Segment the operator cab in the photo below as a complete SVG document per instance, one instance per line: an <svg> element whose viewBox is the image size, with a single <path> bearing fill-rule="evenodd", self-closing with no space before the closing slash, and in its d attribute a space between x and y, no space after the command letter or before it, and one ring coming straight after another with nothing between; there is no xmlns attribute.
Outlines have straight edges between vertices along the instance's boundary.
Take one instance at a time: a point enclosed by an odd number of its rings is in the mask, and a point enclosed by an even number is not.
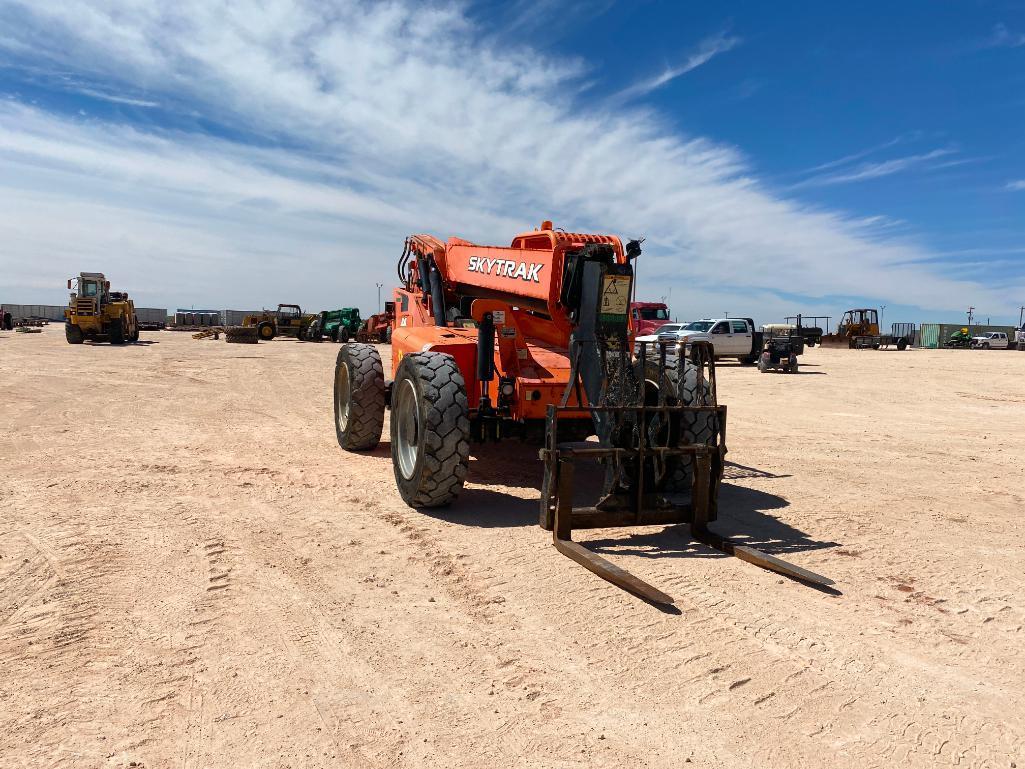
<svg viewBox="0 0 1025 769"><path fill-rule="evenodd" d="M102 305L108 302L109 283L102 273L82 273L75 278L68 279L67 284L68 289L72 290L72 283L76 284L77 291L71 293L71 300L80 298L92 300L97 300L98 305Z"/></svg>
<svg viewBox="0 0 1025 769"><path fill-rule="evenodd" d="M864 330L871 326L876 326L878 323L878 317L876 309L855 309L846 311L840 323L839 333L843 335L848 328Z"/></svg>

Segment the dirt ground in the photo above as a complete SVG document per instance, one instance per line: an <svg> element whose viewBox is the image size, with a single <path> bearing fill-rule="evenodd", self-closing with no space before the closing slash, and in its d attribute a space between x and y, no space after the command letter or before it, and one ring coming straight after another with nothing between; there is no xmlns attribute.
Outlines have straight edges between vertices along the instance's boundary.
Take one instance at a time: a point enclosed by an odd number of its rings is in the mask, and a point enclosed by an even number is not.
<svg viewBox="0 0 1025 769"><path fill-rule="evenodd" d="M186 333L144 332L142 345L68 347L59 324L40 335L0 333L0 767L682 767L1010 767L1025 766L1025 354L1006 352L809 350L796 377L725 365L720 368L720 399L729 405L729 467L717 529L836 579L839 595L826 594L698 546L678 527L580 533L589 546L677 598L678 613L664 612L613 587L557 553L536 523L540 467L533 450L510 443L476 452L467 489L452 508L425 514L404 507L395 490L387 443L369 455L344 454L335 443L330 385L337 346L281 340L254 346L192 340Z"/></svg>

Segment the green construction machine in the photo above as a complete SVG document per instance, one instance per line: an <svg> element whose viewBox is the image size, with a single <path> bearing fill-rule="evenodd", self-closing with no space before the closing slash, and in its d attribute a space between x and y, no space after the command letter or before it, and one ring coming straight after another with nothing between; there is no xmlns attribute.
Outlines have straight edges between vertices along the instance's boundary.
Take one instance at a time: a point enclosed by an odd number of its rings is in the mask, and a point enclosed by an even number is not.
<svg viewBox="0 0 1025 769"><path fill-rule="evenodd" d="M358 308L343 308L338 310L328 311L322 311L316 319L312 322L308 331L307 338L311 340L315 337L318 341L324 337L328 337L334 342L345 343L356 334L362 323Z"/></svg>
<svg viewBox="0 0 1025 769"><path fill-rule="evenodd" d="M968 349L971 345L971 335L968 328L962 328L958 331L954 332L946 342L945 345L948 348L953 348Z"/></svg>

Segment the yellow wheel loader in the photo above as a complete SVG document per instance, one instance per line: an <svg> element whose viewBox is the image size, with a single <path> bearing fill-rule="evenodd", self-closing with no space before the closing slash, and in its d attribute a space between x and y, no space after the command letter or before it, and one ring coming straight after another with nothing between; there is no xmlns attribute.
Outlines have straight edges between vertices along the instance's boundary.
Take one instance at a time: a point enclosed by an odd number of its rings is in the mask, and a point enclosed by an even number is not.
<svg viewBox="0 0 1025 769"><path fill-rule="evenodd" d="M96 341L108 341L113 344L139 341L139 326L133 302L125 292L110 292L110 283L102 273L83 272L76 278L68 279L67 284L69 291L74 281L77 285L70 295L69 306L65 309L66 337L68 344L82 344L85 340Z"/></svg>

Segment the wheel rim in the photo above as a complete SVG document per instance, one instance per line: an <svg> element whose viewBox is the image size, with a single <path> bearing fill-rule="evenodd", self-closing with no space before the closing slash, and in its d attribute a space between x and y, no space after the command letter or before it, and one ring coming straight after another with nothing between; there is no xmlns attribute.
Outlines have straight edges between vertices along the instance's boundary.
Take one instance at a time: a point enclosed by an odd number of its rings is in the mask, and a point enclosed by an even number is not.
<svg viewBox="0 0 1025 769"><path fill-rule="evenodd" d="M350 382L348 374L348 367L343 364L337 367L336 376L336 397L337 401L336 416L338 427L341 432L345 432L348 423L351 392Z"/></svg>
<svg viewBox="0 0 1025 769"><path fill-rule="evenodd" d="M392 418L396 420L396 441L395 450L398 467L403 479L411 479L415 471L419 452L419 441L421 430L418 396L412 382L408 379L404 379L399 388L392 409Z"/></svg>

